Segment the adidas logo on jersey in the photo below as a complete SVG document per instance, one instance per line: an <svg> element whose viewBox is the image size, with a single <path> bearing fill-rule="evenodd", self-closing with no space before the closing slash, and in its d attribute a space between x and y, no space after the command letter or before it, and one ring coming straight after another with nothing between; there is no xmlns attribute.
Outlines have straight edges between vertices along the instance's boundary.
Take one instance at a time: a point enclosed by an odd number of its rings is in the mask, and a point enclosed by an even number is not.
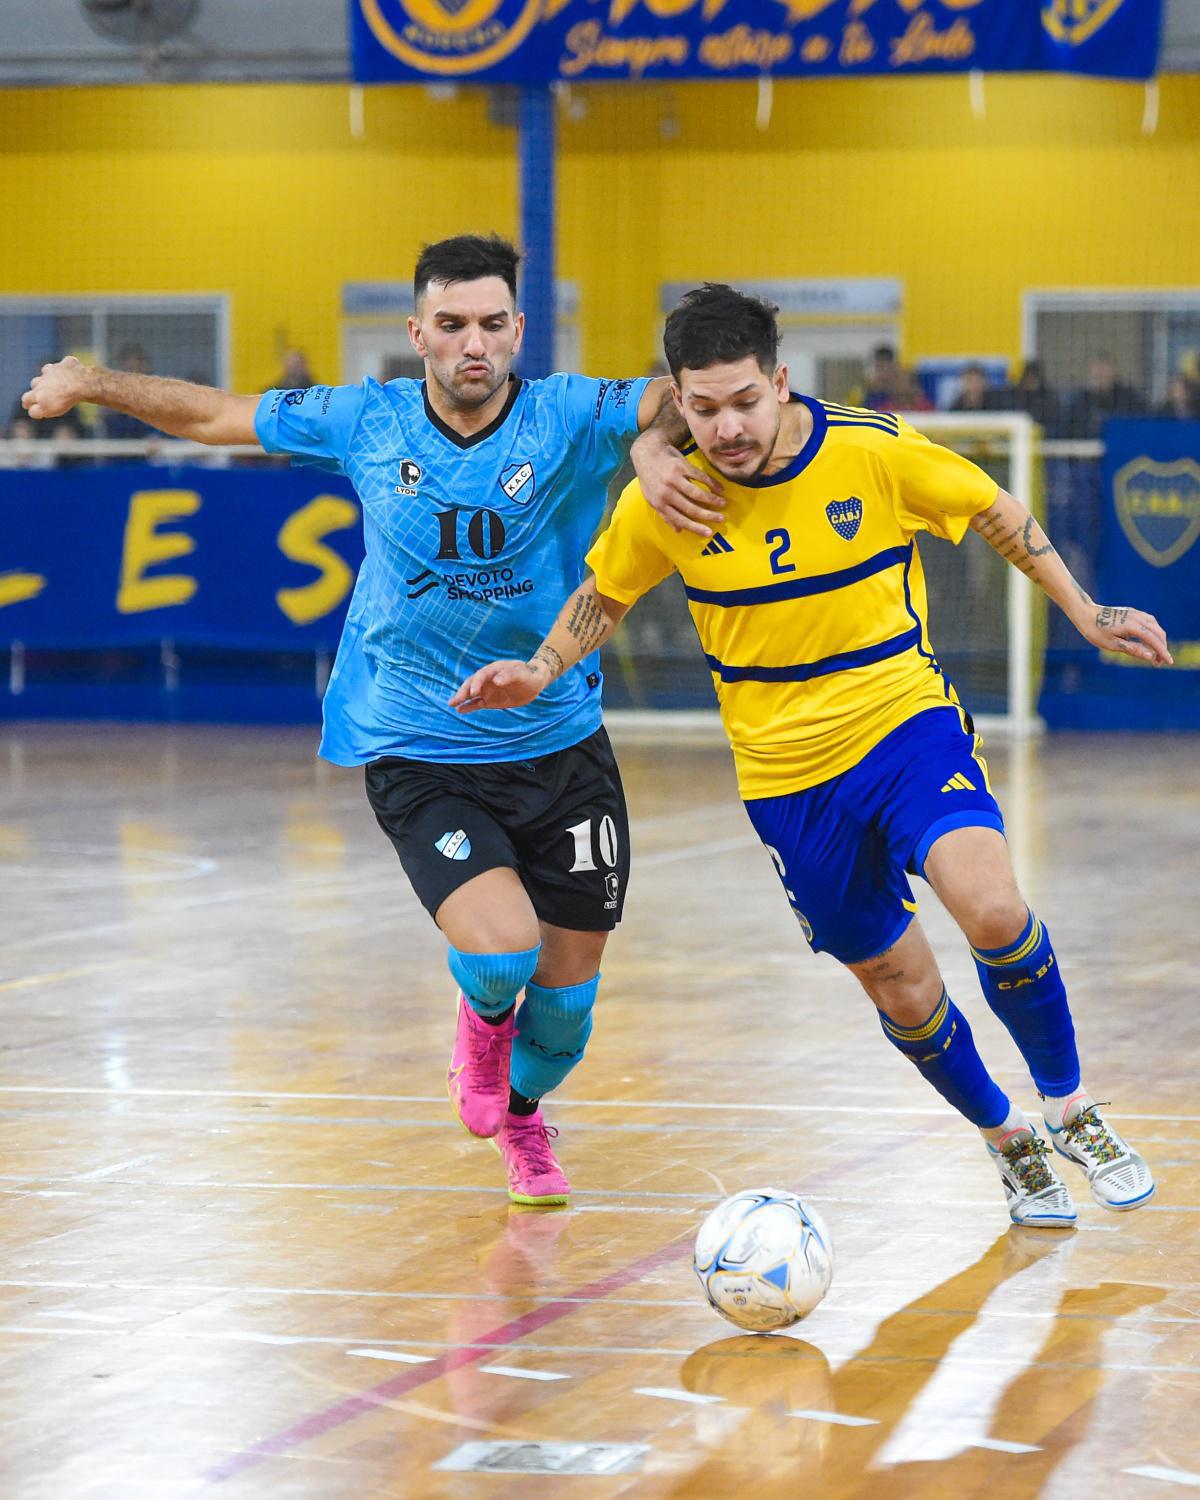
<svg viewBox="0 0 1200 1500"><path fill-rule="evenodd" d="M715 533L708 544L702 550L701 556L714 556L732 553L736 549L719 533Z"/></svg>
<svg viewBox="0 0 1200 1500"><path fill-rule="evenodd" d="M957 773L941 788L941 792L946 793L956 790L976 790L974 783L961 773Z"/></svg>

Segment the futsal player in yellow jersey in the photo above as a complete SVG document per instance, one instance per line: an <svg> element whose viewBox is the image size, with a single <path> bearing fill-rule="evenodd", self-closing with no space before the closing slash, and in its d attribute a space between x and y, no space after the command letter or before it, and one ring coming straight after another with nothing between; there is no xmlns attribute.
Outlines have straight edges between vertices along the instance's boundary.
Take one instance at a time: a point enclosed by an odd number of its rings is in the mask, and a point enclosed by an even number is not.
<svg viewBox="0 0 1200 1500"><path fill-rule="evenodd" d="M679 572L713 677L745 804L813 950L830 952L854 973L879 1011L884 1034L985 1137L1014 1223L1053 1227L1073 1224L1076 1211L1045 1141L987 1073L964 1015L949 996L915 912L910 875L926 878L968 938L988 1003L1013 1035L1040 1094L1043 1118L1056 1151L1084 1169L1095 1200L1112 1210L1137 1208L1155 1192L1148 1165L1110 1126L1083 1085L1066 991L1048 933L1019 893L974 729L930 646L917 532L959 542L970 526L1059 603L1090 642L1162 665L1171 664L1164 631L1152 617L1133 609L1098 607L1078 586L1030 513L970 461L926 440L897 416L839 406L789 392L773 307L722 285L690 292L667 319L664 342L678 404L696 445L690 461L724 485L723 519L707 541L663 523L630 484L587 558L593 574L567 602L553 630L529 662L494 662L466 681L452 701L461 711L519 706L609 637L628 608L672 571Z"/></svg>

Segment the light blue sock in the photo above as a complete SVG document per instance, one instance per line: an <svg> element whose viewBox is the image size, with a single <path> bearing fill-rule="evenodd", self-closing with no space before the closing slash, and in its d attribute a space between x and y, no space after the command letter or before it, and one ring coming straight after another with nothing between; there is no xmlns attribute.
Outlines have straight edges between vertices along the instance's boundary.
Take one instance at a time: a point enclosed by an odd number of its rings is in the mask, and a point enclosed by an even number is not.
<svg viewBox="0 0 1200 1500"><path fill-rule="evenodd" d="M514 1043L510 1068L510 1081L513 1091L530 1099L540 1099L559 1085L582 1058L593 1024L592 1015L600 978L598 974L590 980L574 986L549 988L531 982L527 985L525 999L517 1015L517 1033Z"/></svg>
<svg viewBox="0 0 1200 1500"><path fill-rule="evenodd" d="M946 1100L972 1123L982 1129L993 1129L1007 1118L1010 1106L1008 1098L989 1075L978 1053L966 1018L943 989L940 1000L928 1020L917 1027L903 1028L880 1011L880 1021L888 1040L913 1062L919 1071Z"/></svg>
<svg viewBox="0 0 1200 1500"><path fill-rule="evenodd" d="M1007 1028L1027 1064L1036 1087L1043 1096L1067 1097L1079 1090L1080 1066L1068 998L1047 930L1031 911L1025 928L1015 942L999 950L972 950L983 991L990 1007Z"/></svg>
<svg viewBox="0 0 1200 1500"><path fill-rule="evenodd" d="M498 1017L511 1008L535 970L540 952L539 946L530 949L506 953L478 954L464 953L451 946L448 955L448 964L451 973L468 1002L477 1013L486 1018Z"/></svg>

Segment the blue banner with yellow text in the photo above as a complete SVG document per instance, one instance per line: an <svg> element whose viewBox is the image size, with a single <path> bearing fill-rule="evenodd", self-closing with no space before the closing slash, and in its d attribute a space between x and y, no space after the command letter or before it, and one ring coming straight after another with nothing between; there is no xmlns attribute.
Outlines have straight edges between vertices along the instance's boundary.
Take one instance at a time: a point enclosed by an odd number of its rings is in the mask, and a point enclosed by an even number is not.
<svg viewBox="0 0 1200 1500"><path fill-rule="evenodd" d="M181 644L284 650L330 649L336 644L363 551L359 506L347 481L305 470L137 467L57 472L0 471L0 642L50 649L133 646L169 638Z"/></svg>
<svg viewBox="0 0 1200 1500"><path fill-rule="evenodd" d="M962 71L1064 71L1131 79L1149 79L1157 68L1163 0L350 0L354 78L361 82L441 79L520 83L721 77L864 75Z"/></svg>
<svg viewBox="0 0 1200 1500"><path fill-rule="evenodd" d="M1130 657L1098 654L1088 673L1088 689L1113 703L1106 727L1165 728L1200 728L1200 422L1120 419L1105 423L1105 509L1098 560L1096 598L1101 605L1137 607L1156 616L1166 632L1176 664L1173 669L1154 670L1132 663Z"/></svg>

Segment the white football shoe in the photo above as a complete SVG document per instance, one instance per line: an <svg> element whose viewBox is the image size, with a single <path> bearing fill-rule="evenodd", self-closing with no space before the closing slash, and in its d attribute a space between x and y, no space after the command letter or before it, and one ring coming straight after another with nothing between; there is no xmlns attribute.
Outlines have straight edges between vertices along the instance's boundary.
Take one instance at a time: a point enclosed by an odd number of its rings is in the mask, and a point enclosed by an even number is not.
<svg viewBox="0 0 1200 1500"><path fill-rule="evenodd" d="M1116 1211L1132 1210L1148 1202L1155 1194L1156 1184L1147 1164L1101 1116L1099 1104L1072 1105L1060 1130L1047 1126L1055 1152L1083 1167L1094 1199L1103 1207Z"/></svg>
<svg viewBox="0 0 1200 1500"><path fill-rule="evenodd" d="M1014 1224L1025 1227L1069 1228L1076 1222L1077 1213L1067 1188L1052 1164L1050 1148L1035 1131L1016 1131L999 1149L986 1142L989 1153L997 1168L1004 1188L1009 1214Z"/></svg>

